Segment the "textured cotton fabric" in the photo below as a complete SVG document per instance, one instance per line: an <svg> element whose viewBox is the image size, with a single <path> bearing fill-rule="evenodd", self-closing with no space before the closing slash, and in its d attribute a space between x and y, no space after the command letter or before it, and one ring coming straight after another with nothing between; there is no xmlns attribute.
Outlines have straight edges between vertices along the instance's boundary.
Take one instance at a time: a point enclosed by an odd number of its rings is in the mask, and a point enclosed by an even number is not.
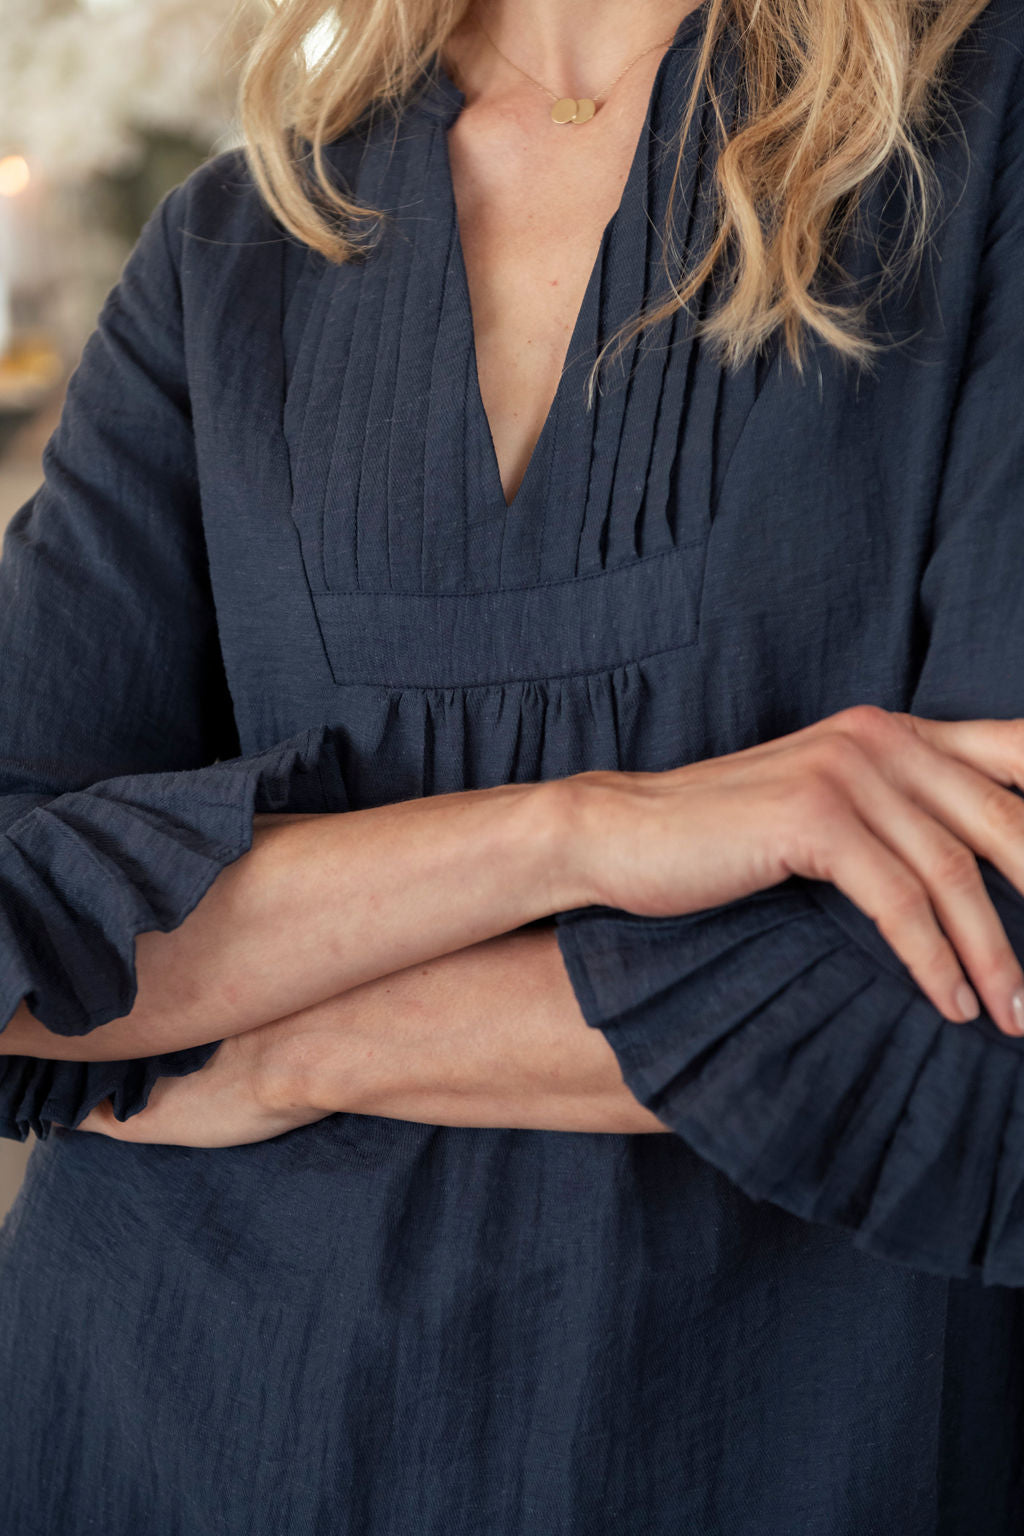
<svg viewBox="0 0 1024 1536"><path fill-rule="evenodd" d="M876 300L871 321L886 345L867 374L813 344L803 380L779 349L726 374L683 316L633 347L587 412L583 388L597 344L664 283L659 245L679 121L707 8L684 21L660 68L620 206L604 232L553 406L519 492L506 508L479 387L445 137L464 99L439 70L400 116L368 119L326 151L338 182L391 214L378 245L360 262L335 268L288 237L263 209L239 151L218 155L163 198L104 305L44 457L45 482L9 525L0 562L0 1020L22 1001L56 1034L84 1034L131 1010L136 933L176 927L250 841L253 811L343 812L413 797L603 769L658 771L754 745L860 701L942 718L1024 715L1024 286L1024 16L1020 4L994 0L958 48L949 80L955 113L930 147L944 202L923 267ZM598 907L556 914L559 946L587 1023L605 1032L630 1088L674 1133L654 1136L447 1128L345 1112L262 1143L220 1150L125 1144L75 1129L108 1094L120 1120L139 1112L159 1076L200 1070L219 1042L149 1060L81 1065L0 1057L0 1133L37 1136L23 1189L0 1232L0 1530L7 1536L878 1536L1010 1536L1024 1527L1024 1042L940 1016L863 914L830 884L798 880L688 917L649 919ZM845 298L869 291L901 221L897 179L886 173L847 240ZM705 103L688 142L676 234L695 251L710 227L712 118ZM984 860L985 883L1023 956L1024 897ZM738 80L728 40L717 67L733 111Z"/></svg>

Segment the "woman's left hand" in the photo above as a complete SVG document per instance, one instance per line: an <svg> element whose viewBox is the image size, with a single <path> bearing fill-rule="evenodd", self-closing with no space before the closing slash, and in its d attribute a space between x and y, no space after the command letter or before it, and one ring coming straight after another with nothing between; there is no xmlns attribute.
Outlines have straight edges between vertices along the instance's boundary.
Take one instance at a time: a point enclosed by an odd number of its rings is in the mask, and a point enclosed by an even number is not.
<svg viewBox="0 0 1024 1536"><path fill-rule="evenodd" d="M145 1109L123 1121L115 1119L109 1098L98 1104L78 1126L78 1131L96 1132L121 1141L203 1147L227 1147L262 1141L325 1117L325 1111L283 1107L284 1101L275 1072L275 1045L281 1037L280 1024L274 1023L223 1040L215 1053L200 1070L180 1078L160 1078L153 1087Z"/></svg>

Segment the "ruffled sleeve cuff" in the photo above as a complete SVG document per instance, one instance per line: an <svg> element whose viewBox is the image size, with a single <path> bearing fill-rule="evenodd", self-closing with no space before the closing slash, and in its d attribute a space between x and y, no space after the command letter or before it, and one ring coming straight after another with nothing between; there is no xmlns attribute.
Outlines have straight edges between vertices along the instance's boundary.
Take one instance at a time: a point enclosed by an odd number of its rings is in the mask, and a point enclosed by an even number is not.
<svg viewBox="0 0 1024 1536"><path fill-rule="evenodd" d="M130 1012L137 994L134 936L145 930L171 931L185 920L221 870L251 848L254 814L269 811L318 812L347 810L348 802L334 740L327 727L311 728L260 753L186 771L119 776L56 797L27 811L0 835L0 1017L4 1028L23 999L37 1019L57 1035L81 1035ZM0 1055L0 1135L24 1140L30 1130L44 1139L53 1120L73 1128L104 1098L112 1097L115 1117L123 1120L143 1109L159 1076L181 1076L201 1068L220 1044L216 1042L192 1049L124 1062L66 1062Z"/></svg>
<svg viewBox="0 0 1024 1536"><path fill-rule="evenodd" d="M45 1060L22 1056L0 1057L0 1137L25 1141L31 1131L39 1140L46 1140L53 1124L74 1130L99 1103L110 1097L115 1118L122 1122L146 1108L152 1088L160 1077L181 1077L200 1069L217 1051L220 1041L182 1051L126 1061L81 1062Z"/></svg>
<svg viewBox="0 0 1024 1536"><path fill-rule="evenodd" d="M676 1134L753 1198L769 1200L803 1219L850 1230L857 1246L877 1256L950 1277L980 1276L986 1283L1024 1286L1024 1043L1002 1034L987 1015L962 1026L946 1020L924 995L869 919L831 885L795 879L749 898L682 917L647 919L606 908L576 909L556 916L560 950L586 1022L606 1033L629 1090ZM997 872L985 867L986 884L1018 953L1024 955L1021 899Z"/></svg>

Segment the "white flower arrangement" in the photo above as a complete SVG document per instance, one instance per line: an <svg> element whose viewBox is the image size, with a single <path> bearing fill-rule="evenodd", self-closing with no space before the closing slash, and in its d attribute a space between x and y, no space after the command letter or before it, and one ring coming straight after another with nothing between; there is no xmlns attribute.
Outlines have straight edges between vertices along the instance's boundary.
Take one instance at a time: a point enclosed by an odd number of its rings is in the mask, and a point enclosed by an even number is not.
<svg viewBox="0 0 1024 1536"><path fill-rule="evenodd" d="M52 184L86 179L94 174L129 172L143 159L146 134L161 133L187 137L215 149L235 146L235 83L226 24L233 9L232 0L70 0L56 8L45 0L0 0L0 154L21 153Z"/></svg>
<svg viewBox="0 0 1024 1536"><path fill-rule="evenodd" d="M208 155L243 143L236 119L238 70L256 26L268 8L263 0L139 0L0 0L0 157L24 157L31 171L30 184L20 195L0 199L0 349L17 333L44 331L72 361L93 326L97 311L131 245L130 232L164 188Z"/></svg>

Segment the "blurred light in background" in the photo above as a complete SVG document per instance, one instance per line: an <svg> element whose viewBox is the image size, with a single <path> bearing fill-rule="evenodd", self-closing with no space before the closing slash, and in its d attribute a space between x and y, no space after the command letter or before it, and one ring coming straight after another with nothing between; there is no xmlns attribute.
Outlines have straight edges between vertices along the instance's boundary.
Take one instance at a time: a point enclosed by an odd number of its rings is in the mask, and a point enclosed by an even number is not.
<svg viewBox="0 0 1024 1536"><path fill-rule="evenodd" d="M30 179L30 173L27 161L21 155L9 155L0 160L0 196L12 197L23 191L27 186Z"/></svg>
<svg viewBox="0 0 1024 1536"><path fill-rule="evenodd" d="M8 248L13 242L12 217L6 208L0 207L0 359L9 351L12 334L11 305L10 291L13 277L13 260L11 252ZM0 198L15 198L27 188L30 180L30 171L27 161L21 155L10 155L0 159Z"/></svg>

